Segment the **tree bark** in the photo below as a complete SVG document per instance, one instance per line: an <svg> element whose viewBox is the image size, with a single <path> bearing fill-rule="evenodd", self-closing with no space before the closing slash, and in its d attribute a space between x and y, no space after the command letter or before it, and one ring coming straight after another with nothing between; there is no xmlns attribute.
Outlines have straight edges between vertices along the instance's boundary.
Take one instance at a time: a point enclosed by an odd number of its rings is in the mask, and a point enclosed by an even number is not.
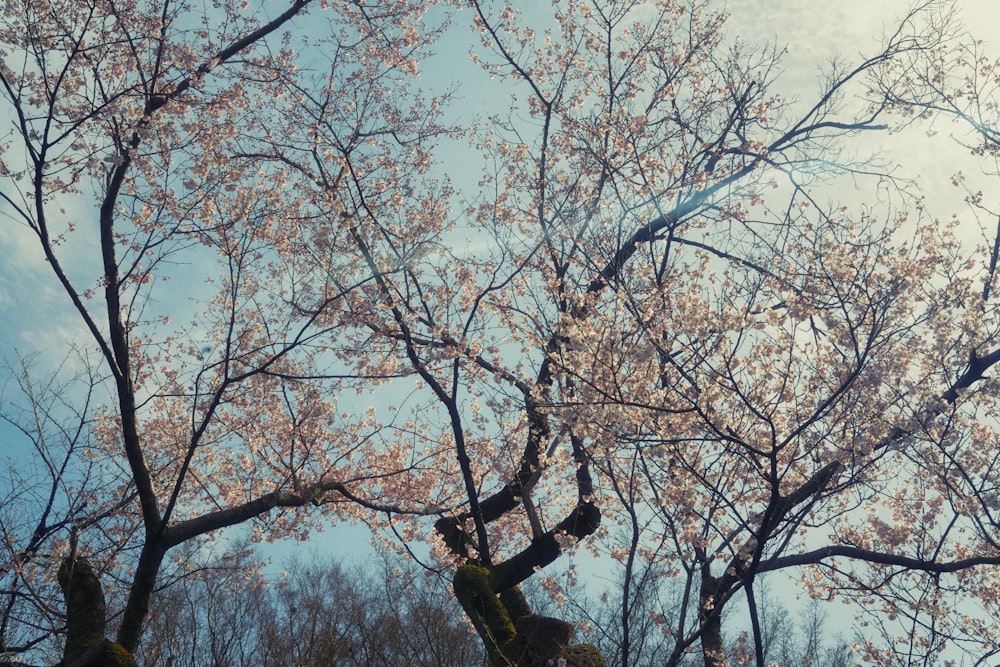
<svg viewBox="0 0 1000 667"><path fill-rule="evenodd" d="M727 664L723 642L722 633L721 605L719 599L721 581L709 573L709 564L704 564L702 570L702 578L699 596L699 615L702 649L705 667L723 667Z"/></svg>
<svg viewBox="0 0 1000 667"><path fill-rule="evenodd" d="M63 560L58 572L58 580L66 602L67 626L67 638L61 665L67 667L138 667L130 650L120 644L109 641L105 635L106 617L106 604L102 586L90 563L85 559L72 556Z"/></svg>
<svg viewBox="0 0 1000 667"><path fill-rule="evenodd" d="M166 550L157 540L146 542L141 553L116 640L130 651L134 651L138 646L144 622L147 616L149 603L155 588L156 581Z"/></svg>
<svg viewBox="0 0 1000 667"><path fill-rule="evenodd" d="M456 596L486 647L491 667L549 667L563 661L567 667L606 667L606 660L594 646L587 644L569 644L575 630L573 625L560 619L534 614L517 585L498 594L494 589L492 571L486 567L470 564L459 567L452 582Z"/></svg>

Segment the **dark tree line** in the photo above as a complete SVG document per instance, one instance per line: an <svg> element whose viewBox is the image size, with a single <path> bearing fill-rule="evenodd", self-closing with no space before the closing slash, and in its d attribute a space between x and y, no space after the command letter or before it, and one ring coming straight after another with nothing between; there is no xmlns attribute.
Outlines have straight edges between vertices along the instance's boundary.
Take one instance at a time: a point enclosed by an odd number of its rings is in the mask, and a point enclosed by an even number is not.
<svg viewBox="0 0 1000 667"><path fill-rule="evenodd" d="M234 550L243 555L189 568L193 574L156 593L152 607L149 631L137 657L145 667L300 667L394 665L422 667L480 667L487 658L467 619L457 611L448 580L409 561L388 557L377 563L341 563L314 552L287 562L284 573L261 575L260 562L246 551ZM536 614L568 618L579 628L575 640L593 643L614 667L657 667L669 657L676 646L662 619L678 612L683 592L678 581L659 576L650 568L633 577L631 595L623 596L623 576L609 581L606 593L591 600L584 589L530 583L524 592ZM779 582L762 590L758 601L767 662L790 667L848 667L854 664L849 644L819 603L810 601L790 606L782 602ZM731 616L726 624L734 629L726 635L727 652L735 659L752 659L753 649L747 621ZM627 637L623 635L620 617L624 604L632 620ZM698 665L702 657L694 650L681 664Z"/></svg>
<svg viewBox="0 0 1000 667"><path fill-rule="evenodd" d="M258 562L246 557L213 566L156 594L151 611L149 630L139 651L139 661L146 667L317 667L321 666L362 667L373 665L411 665L415 667L470 667L482 664L482 647L447 590L447 582L433 574L398 560L380 564L344 564L316 555L296 558L287 563L285 576L261 576Z"/></svg>

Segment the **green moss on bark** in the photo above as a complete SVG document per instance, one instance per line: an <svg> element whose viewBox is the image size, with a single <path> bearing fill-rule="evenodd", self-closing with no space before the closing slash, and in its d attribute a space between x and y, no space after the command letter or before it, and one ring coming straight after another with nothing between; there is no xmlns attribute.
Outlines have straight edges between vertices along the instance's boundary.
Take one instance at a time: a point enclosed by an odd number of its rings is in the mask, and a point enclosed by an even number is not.
<svg viewBox="0 0 1000 667"><path fill-rule="evenodd" d="M514 625L505 607L497 595L492 589L489 582L489 572L487 568L475 565L463 565L457 569L453 581L453 586L456 596L482 637L491 637L498 651L516 635Z"/></svg>
<svg viewBox="0 0 1000 667"><path fill-rule="evenodd" d="M64 664L71 664L85 653L92 646L105 639L106 605L101 585L89 562L82 558L67 558L62 563L58 571L58 580L65 599L67 618L67 637L64 652Z"/></svg>
<svg viewBox="0 0 1000 667"><path fill-rule="evenodd" d="M76 667L138 667L135 659L127 649L120 644L108 640L105 635L106 605L102 587L96 574L87 560L80 558L66 558L60 566L57 577L65 599L67 616L67 636L62 665Z"/></svg>
<svg viewBox="0 0 1000 667"><path fill-rule="evenodd" d="M491 584L491 569L476 565L465 565L458 568L453 579L453 585L456 596L486 645L491 665L498 667L516 664L522 667L547 667L557 663L560 658L565 659L567 667L607 667L606 661L598 650L590 644L569 644L575 628L570 623L554 618L532 614L529 605L518 587L511 588L498 595Z"/></svg>
<svg viewBox="0 0 1000 667"><path fill-rule="evenodd" d="M125 647L118 643L104 639L89 648L84 654L71 663L63 662L67 667L138 667L137 663L132 655Z"/></svg>
<svg viewBox="0 0 1000 667"><path fill-rule="evenodd" d="M597 648L591 644L573 644L566 648L561 657L566 660L566 667L607 667L606 660Z"/></svg>

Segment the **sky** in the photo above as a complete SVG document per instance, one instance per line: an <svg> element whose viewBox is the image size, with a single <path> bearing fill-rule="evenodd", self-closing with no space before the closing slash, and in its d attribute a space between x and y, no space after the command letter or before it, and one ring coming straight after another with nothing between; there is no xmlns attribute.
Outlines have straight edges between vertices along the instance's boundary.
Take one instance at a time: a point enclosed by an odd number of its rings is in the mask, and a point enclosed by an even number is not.
<svg viewBox="0 0 1000 667"><path fill-rule="evenodd" d="M750 42L775 42L788 48L780 84L785 95L811 98L817 89L817 73L837 54L848 58L877 48L880 35L893 26L896 18L910 6L909 0L839 0L831 3L814 0L731 0L727 7L730 17L726 30ZM4 260L0 265L0 343L8 360L14 351L25 356L40 352L54 367L75 340L81 340L78 320L68 311L62 291L52 278L31 235L9 225L0 212L0 246L4 251ZM916 141L910 135L897 142L881 136L870 150L883 152L900 167L901 173L916 178L927 193L931 214L940 217L967 213L959 192L948 182L956 167L968 163L975 177L977 165L966 158L968 152L956 146L945 131L935 138ZM462 47L461 53L444 52L423 71L430 81L454 79L461 100L471 101L474 112L489 103L460 77L474 71ZM956 6L970 30L989 44L990 31L977 28L1000 25L1000 3L995 0L957 0ZM859 203L863 203L865 193L855 193ZM0 438L0 456L5 448Z"/></svg>
<svg viewBox="0 0 1000 667"><path fill-rule="evenodd" d="M730 0L728 32L737 33L749 41L774 41L787 47L785 73L779 85L790 94L810 98L817 89L817 72L836 54L848 57L877 48L878 38L911 3L903 0ZM0 260L0 348L9 362L15 349L22 354L41 353L57 362L79 333L78 324L65 307L65 300L28 235L11 227L0 211L0 245L5 259ZM959 168L969 171L973 179L979 178L979 163L970 158L967 151L955 145L946 126L935 138L912 134L905 137L877 139L870 150L883 152L905 175L916 179L927 194L929 214L939 217L969 214L960 192L950 185L951 174ZM987 48L1000 56L1000 39L990 42L991 34L1000 23L1000 0L957 0L956 5L971 32L986 41ZM315 538L329 552L356 558L366 537L365 529L338 528ZM465 70L463 64L454 70L424 72L429 78L448 77ZM297 547L279 544L272 552L278 560ZM0 425L0 458L4 457L8 439ZM460 95L476 100L475 91L460 88ZM863 204L866 193L857 191L850 197ZM452 56L448 55L433 66L442 68ZM993 195L993 201L1000 201L1000 195ZM0 374L0 389L5 382ZM983 178L984 187L991 181Z"/></svg>
<svg viewBox="0 0 1000 667"><path fill-rule="evenodd" d="M785 71L779 84L785 95L799 95L806 100L814 95L818 87L817 76L833 57L843 57L849 61L876 50L883 35L896 27L898 18L913 4L910 0L889 0L882 2L867 0L839 0L832 2L809 0L731 0L727 7L731 15L727 27L748 40L773 41L788 48L784 63ZM946 122L938 122L931 130L935 136L924 135L921 128L896 137L881 135L868 139L872 151L879 151L899 168L901 175L915 178L926 193L930 213L937 218L968 212L961 195L949 182L957 168L970 171L974 180L982 167L980 161L970 159L967 150L956 145L951 134L962 129ZM954 5L963 24L976 38L983 41L988 53L1000 55L1000 43L992 28L1000 24L1000 3L995 0L956 0Z"/></svg>
<svg viewBox="0 0 1000 667"><path fill-rule="evenodd" d="M730 16L726 31L750 42L775 42L788 48L779 85L784 95L810 99L817 89L817 74L835 54L849 58L878 47L879 37L912 4L907 0L839 0L831 3L814 0L732 0L726 4ZM6 349L29 355L43 350L49 358L53 351L67 349L69 342L78 338L78 322L66 309L61 288L54 282L31 235L7 223L0 208L0 243L5 255L0 271L0 344ZM951 141L947 127L932 140L926 137L914 142L911 134L896 141L881 135L871 146L872 151L881 151L900 167L902 174L920 179L920 186L927 191L933 215L943 217L964 212L960 194L949 184L956 165L968 164L974 178L979 167ZM432 85L443 79L455 81L460 103L469 107L471 112L486 112L493 101L477 93L462 77L476 72L463 47L452 52L445 48L424 70L424 76ZM1000 3L995 0L957 0L955 4L969 29L989 46L990 31L978 27L1000 25ZM462 159L457 155L444 166L450 173L474 175L474 170L454 166Z"/></svg>
<svg viewBox="0 0 1000 667"><path fill-rule="evenodd" d="M839 0L831 3L814 0L731 0L727 5L731 16L726 30L749 41L767 42L772 40L788 48L781 85L789 94L810 98L817 87L816 75L832 56L839 54L849 57L877 47L878 38L911 3L907 0ZM42 352L56 364L73 340L79 339L78 321L65 308L65 298L51 276L31 235L11 226L0 211L0 246L4 251L4 260L0 265L0 343L5 351L29 354ZM932 141L879 139L872 149L884 151L906 175L919 179L935 216L965 213L960 194L948 182L957 165L969 164L974 177L977 166L965 157L963 149L956 147L945 131ZM990 28L1000 24L1000 3L995 0L957 0L956 5L970 31L989 42ZM464 53L445 53L424 72L428 79L453 78L471 70ZM460 97L485 104L485 99L456 79Z"/></svg>
<svg viewBox="0 0 1000 667"><path fill-rule="evenodd" d="M731 17L726 29L749 39L756 37L787 45L790 56L802 65L803 74L807 74L818 64L836 54L853 55L869 47L876 46L884 30L894 28L898 17L906 13L914 2L910 0L842 0L823 2L812 0L730 0L726 5ZM992 0L955 0L954 4L965 24L979 39L988 40L996 35L993 29L1000 18L1000 4Z"/></svg>

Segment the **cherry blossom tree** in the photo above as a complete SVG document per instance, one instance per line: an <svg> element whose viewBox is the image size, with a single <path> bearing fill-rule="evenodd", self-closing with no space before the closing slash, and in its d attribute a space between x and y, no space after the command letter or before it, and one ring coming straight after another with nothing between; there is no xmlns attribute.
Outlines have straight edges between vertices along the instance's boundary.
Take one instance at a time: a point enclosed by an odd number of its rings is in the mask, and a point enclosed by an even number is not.
<svg viewBox="0 0 1000 667"><path fill-rule="evenodd" d="M599 551L609 522L624 521L634 539L613 557L647 560L691 592L677 617L657 620L676 646L668 665L699 645L706 666L726 664L722 611L743 599L754 620L756 575L782 570L799 574L809 595L857 599L886 623L908 620L909 649L891 633L863 648L871 661L899 650L932 657L947 643L982 642L993 615L964 612L962 596L992 608L988 567L1000 562L993 531L994 386L988 375L1000 356L992 294L997 243L970 244L958 223L929 220L898 179L847 152L850 140L911 121L898 72L933 58L950 34L939 2L923 2L868 56L825 73L815 99L788 101L777 93L782 53L725 38L725 17L710 1L555 2L519 12L507 4L295 0L276 9L223 0L203 10L187 2L21 0L0 21L2 105L14 124L2 147L5 204L32 237L77 320L84 401L50 391L51 411L29 396L9 417L42 454L41 483L11 485L29 501L15 518L4 517L4 651L25 651L62 631L52 580L60 560L86 554L108 583L119 644L135 651L154 587L179 545L244 524L258 539L299 538L341 519L361 520L402 548L431 544L433 568L454 568L455 593L495 664L603 664L594 647L571 643L572 625L533 612L518 587L581 542ZM502 111L468 119L449 89L419 79L425 58L470 27L489 105L500 99ZM848 178L880 196L870 207L828 202L822 187ZM760 623L750 641L763 664Z"/></svg>
<svg viewBox="0 0 1000 667"><path fill-rule="evenodd" d="M118 579L125 595L116 638L130 651L136 648L155 582L169 550L192 539L270 514L258 527L270 537L308 533L304 514L277 510L330 503L342 510L423 511L424 505L396 492L392 476L402 471L431 498L449 504L450 490L439 484L427 456L401 442L386 448L371 415L337 409L338 397L357 388L350 378L377 383L393 376L392 369L341 364L358 352L330 344L364 309L366 280L356 254L342 252L351 230L326 195L303 189L279 166L257 157L285 144L310 146L327 127L355 153L349 172L364 185L364 204L375 212L404 201L432 221L446 201L427 175L427 144L445 130L435 122L436 99L410 90L416 59L441 27L422 27L423 3L290 2L272 14L235 1L199 8L189 2L31 2L8 2L1 25L3 113L9 124L2 148L6 214L31 235L81 325L73 336L94 362L83 369L87 399L67 410L51 409L45 401L69 401L70 386L8 412L41 454L41 483L26 484L11 472L11 517L6 517L4 651L20 652L43 642L62 627L51 585L61 557L76 558L76 543L106 580ZM293 135L278 135L285 109L298 105L304 90L330 108L312 121L300 117ZM297 52L309 52L313 38L321 41L309 66L299 69Z"/></svg>
<svg viewBox="0 0 1000 667"><path fill-rule="evenodd" d="M559 322L553 344L560 393L549 408L587 448L587 458L619 500L635 538L621 556L653 559L695 593L663 627L677 640L672 665L699 642L707 665L725 664L721 612L737 595L745 598L754 622L756 663L765 663L752 583L759 573L802 568L807 591L816 596L854 598L877 617L881 636L862 647L865 659L899 665L900 659L936 662L943 648L970 645L972 655L992 654L991 635L991 567L997 563L993 529L994 386L986 375L999 358L992 296L997 242L993 234L974 245L956 221L922 220L918 201L910 211L860 210L823 205L799 179L809 166L782 152L783 141L799 147L796 132L865 127L887 111L899 127L909 122L912 107L884 84L927 53L908 48L904 58L873 66L867 116L852 122L796 120L789 131L773 125L779 109L748 119L728 108L720 139L699 139L710 151L687 197L681 181L667 189L669 205L652 197L611 208L616 214L657 207L623 232L621 219L601 219L602 237L569 236L584 275ZM738 170L756 161L787 172L793 194L780 210ZM640 132L626 128L631 153L614 151L602 162L616 199L629 192L612 155L633 156ZM652 115L649 101L639 94L645 132L670 125ZM720 152L735 125L741 150ZM742 81L748 95L765 76L753 71ZM632 172L643 188L649 187L639 158ZM748 68L731 63L717 71L744 74ZM748 126L766 137L753 149ZM602 155L592 143L575 154ZM712 189L717 182L727 189L717 200ZM625 242L607 244L608 229ZM963 606L977 599L975 614ZM698 124L679 121L680 131Z"/></svg>
<svg viewBox="0 0 1000 667"><path fill-rule="evenodd" d="M433 330L436 303L401 280L385 288L397 304L390 339L403 341L408 357L469 344L475 365L513 388L486 392L504 433L524 430L519 473L497 493L470 504L465 531L438 526L452 550L486 565L491 590L500 594L597 529L596 507L617 497L638 537L624 556L653 556L667 574L684 578L694 601L664 625L676 641L670 665L699 643L706 665L725 664L721 613L736 596L745 597L754 623L754 652L761 665L764 651L753 592L756 574L796 569L812 595L854 598L885 620L910 623L861 648L868 660L935 660L945 645L972 641L979 652L991 614L965 614L961 604L974 596L989 604L988 567L997 563L990 526L977 511L990 503L993 446L954 449L953 438L992 443L990 368L1000 359L990 301L996 241L973 248L955 223L926 219L917 200L906 210L881 207L854 209L822 203L811 189L830 165L827 151L837 135L906 126L911 114L882 88L903 65L912 66L949 36L950 25L932 4L922 33L906 22L887 38L886 49L854 68L833 68L818 102L798 114L769 92L777 55L723 47L713 17L688 13L690 6L665 4L644 24L633 8L572 6L548 33L525 27L513 11L475 8L492 73L511 76L528 96L527 111L497 117L483 146L498 166L489 186L501 191L477 211L499 248L479 273L494 277L463 299L473 310L445 337ZM524 348L546 351L530 370L498 363L511 337L466 343L474 315L500 322ZM516 510L533 536L522 550L486 556L491 521L506 522ZM435 378L420 357L413 365L454 416L461 356ZM840 105L854 82L868 101L852 113ZM463 600L483 635L503 630ZM564 509L547 522L536 521L540 496L550 514L561 496ZM870 166L841 161L836 166L859 179ZM885 177L870 186L890 196L901 185ZM789 196L780 200L765 189L773 180ZM956 483L952 465L963 469L966 483ZM928 605L947 595L950 604Z"/></svg>

